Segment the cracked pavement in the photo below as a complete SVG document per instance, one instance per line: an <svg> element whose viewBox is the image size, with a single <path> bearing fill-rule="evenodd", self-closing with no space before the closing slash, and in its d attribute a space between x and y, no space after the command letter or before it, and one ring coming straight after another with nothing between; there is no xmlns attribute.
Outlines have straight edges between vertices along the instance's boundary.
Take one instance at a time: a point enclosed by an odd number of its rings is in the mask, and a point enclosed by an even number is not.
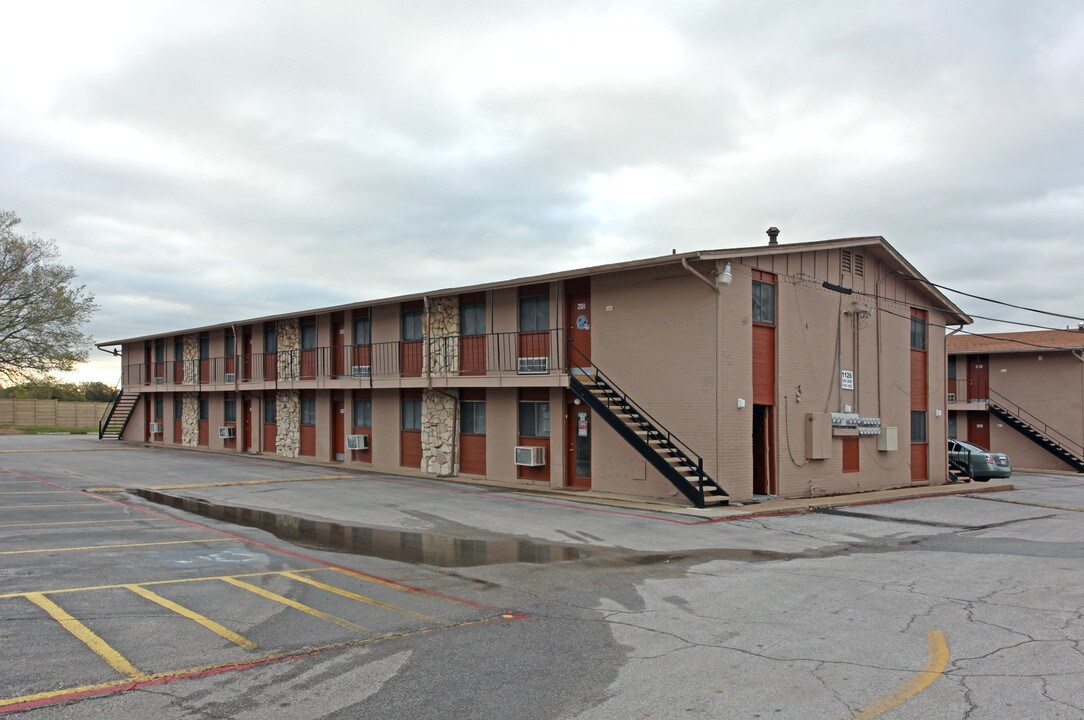
<svg viewBox="0 0 1084 720"><path fill-rule="evenodd" d="M929 661L927 631L943 631L949 650L948 666L931 686L876 715L890 720L1050 718L1084 720L1084 481L1078 476L1017 474L1016 491L988 496L953 496L701 525L674 524L659 513L609 513L576 503L522 501L512 493L412 480L388 483L340 481L191 489L188 496L273 511L292 508L301 515L476 541L507 537L573 546L586 552L582 560L542 564L509 562L442 569L310 548L311 555L532 616L530 620L429 631L227 674L184 680L90 700L27 711L18 718L75 719L102 712L118 718L515 718L519 719L710 718L836 719L859 716L906 685ZM74 468L89 486L102 485L105 473L133 472L145 461L168 478L184 479L191 454L131 453L48 456L56 477L71 485ZM198 456L191 468L203 477L261 477L274 472L274 463L251 464ZM295 551L299 548L254 528L240 528L125 496L123 501ZM87 615L122 622L131 611L103 604ZM0 636L25 618L0 616ZM4 458L9 467L36 462L31 455ZM225 607L221 619L243 617L237 609ZM283 475L297 475L297 466L282 466Z"/></svg>

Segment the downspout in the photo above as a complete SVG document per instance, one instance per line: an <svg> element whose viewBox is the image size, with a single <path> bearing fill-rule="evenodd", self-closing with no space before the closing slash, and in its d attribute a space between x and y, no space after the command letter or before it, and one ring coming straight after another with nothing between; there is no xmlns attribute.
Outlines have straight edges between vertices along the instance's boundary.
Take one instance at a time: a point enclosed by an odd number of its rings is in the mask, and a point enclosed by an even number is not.
<svg viewBox="0 0 1084 720"><path fill-rule="evenodd" d="M682 266L689 272L709 286L717 295L720 291L717 284L691 266L688 262L687 258L683 257L681 261Z"/></svg>
<svg viewBox="0 0 1084 720"><path fill-rule="evenodd" d="M1082 445L1084 445L1084 352L1078 351L1072 351L1072 355L1082 362L1082 372L1081 401L1082 399L1081 408L1081 433Z"/></svg>

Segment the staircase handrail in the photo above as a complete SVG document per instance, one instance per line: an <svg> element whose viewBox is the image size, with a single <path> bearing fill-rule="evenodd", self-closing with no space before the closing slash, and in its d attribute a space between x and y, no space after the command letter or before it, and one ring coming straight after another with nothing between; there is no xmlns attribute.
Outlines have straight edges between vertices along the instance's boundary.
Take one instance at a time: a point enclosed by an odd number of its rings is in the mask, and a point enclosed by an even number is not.
<svg viewBox="0 0 1084 720"><path fill-rule="evenodd" d="M1084 446L1056 429L1049 426L1046 422L1024 409L1017 403L992 388L988 388L989 394L1004 402L998 402L999 405L1004 405L1018 417L1051 439L1066 447L1079 457L1084 457Z"/></svg>
<svg viewBox="0 0 1084 720"><path fill-rule="evenodd" d="M592 371L606 382L607 386L619 394L624 402L631 406L654 426L654 428L665 434L667 440L679 446L690 459L695 459L699 473L703 476L703 458L688 445L648 413L640 404L635 401L616 385L601 369L580 350L573 345L570 338L568 343L569 351L569 372L571 373L575 370L586 372ZM577 355L586 362L587 366L580 365L578 360L574 359L573 354ZM611 404L608 397L607 405Z"/></svg>
<svg viewBox="0 0 1084 720"><path fill-rule="evenodd" d="M102 415L99 421L99 440L104 437L105 430L115 411L120 399L123 394L123 374L115 386L107 406Z"/></svg>

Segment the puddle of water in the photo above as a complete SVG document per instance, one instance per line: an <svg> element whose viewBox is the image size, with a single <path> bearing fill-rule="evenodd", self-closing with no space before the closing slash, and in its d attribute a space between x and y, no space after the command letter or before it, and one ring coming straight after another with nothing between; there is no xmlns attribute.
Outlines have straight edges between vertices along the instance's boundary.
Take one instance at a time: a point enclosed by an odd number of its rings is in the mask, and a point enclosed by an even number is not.
<svg viewBox="0 0 1084 720"><path fill-rule="evenodd" d="M218 520L265 530L284 540L313 549L356 554L408 563L447 567L464 567L522 562L540 564L580 559L587 554L577 548L515 539L474 540L424 533L348 525L326 521L309 520L286 514L210 503L206 500L176 496L151 490L135 489L129 491L145 499Z"/></svg>

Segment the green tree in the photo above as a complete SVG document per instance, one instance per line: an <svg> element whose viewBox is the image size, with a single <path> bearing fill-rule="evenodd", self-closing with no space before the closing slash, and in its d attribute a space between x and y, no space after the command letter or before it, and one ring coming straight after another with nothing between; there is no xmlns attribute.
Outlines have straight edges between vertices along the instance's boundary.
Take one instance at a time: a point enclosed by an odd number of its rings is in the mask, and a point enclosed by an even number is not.
<svg viewBox="0 0 1084 720"><path fill-rule="evenodd" d="M72 285L76 275L74 268L59 263L59 254L53 241L43 239L34 234L22 235L15 231L21 220L13 211L0 211L0 377L11 383L35 377L53 371L70 371L76 363L87 360L92 339L80 330L97 309L93 296L81 285Z"/></svg>

